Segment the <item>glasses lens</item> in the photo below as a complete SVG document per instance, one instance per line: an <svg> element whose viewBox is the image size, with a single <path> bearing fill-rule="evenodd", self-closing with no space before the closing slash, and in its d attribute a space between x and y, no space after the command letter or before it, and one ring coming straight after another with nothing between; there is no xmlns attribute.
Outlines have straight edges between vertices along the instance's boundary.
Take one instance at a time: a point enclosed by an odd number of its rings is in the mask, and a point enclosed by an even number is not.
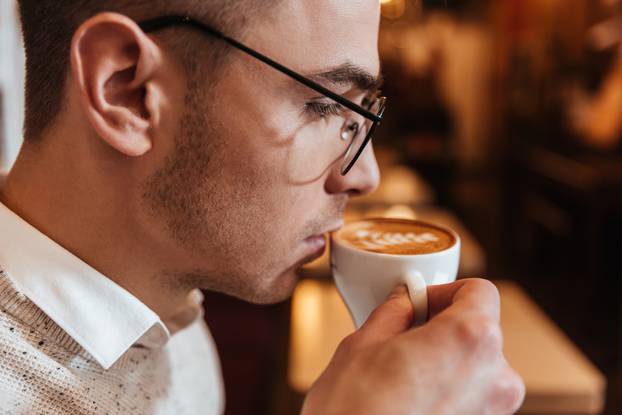
<svg viewBox="0 0 622 415"><path fill-rule="evenodd" d="M354 120L347 121L342 132L342 140L344 132L348 130L349 124L356 123L358 127L355 132L350 138L350 141L343 160L342 169L342 174L345 174L353 165L367 143L370 137L368 137L375 127L374 122L365 118L361 117ZM368 111L381 116L384 109L384 98L376 98L367 107Z"/></svg>

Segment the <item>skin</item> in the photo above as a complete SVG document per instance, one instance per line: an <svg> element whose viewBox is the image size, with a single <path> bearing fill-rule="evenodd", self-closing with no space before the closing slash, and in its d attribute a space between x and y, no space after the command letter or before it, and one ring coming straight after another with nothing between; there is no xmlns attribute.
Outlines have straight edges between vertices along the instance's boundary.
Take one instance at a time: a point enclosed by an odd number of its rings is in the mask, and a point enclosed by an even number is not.
<svg viewBox="0 0 622 415"><path fill-rule="evenodd" d="M256 303L270 303L290 297L296 282L295 270L321 253L321 246L307 238L340 227L343 210L350 197L369 193L378 185L379 173L371 145L347 176L341 176L339 131L344 119L337 117L320 119L303 112L306 103L321 98L270 68L234 50L223 73L211 68L209 61L196 60L194 71L186 69L163 33L146 35L133 21L119 14L105 13L86 20L74 34L64 109L40 140L25 143L4 185L0 200L38 229L139 298L164 320L175 314L190 290L197 287L223 292ZM505 414L517 409L524 393L521 381L502 358L498 325L498 293L487 283L476 280L430 288L432 321L422 329L409 330L413 311L404 293L397 293L375 312L369 324L347 339L305 402L304 413L381 413L390 404L396 413L442 413ZM377 0L326 0L316 1L290 0L272 16L252 22L243 42L301 73L314 77L335 91L359 103L366 93L350 81L328 82L322 74L346 64L378 78L380 69L377 47L379 8ZM205 41L195 48L209 48Z"/></svg>

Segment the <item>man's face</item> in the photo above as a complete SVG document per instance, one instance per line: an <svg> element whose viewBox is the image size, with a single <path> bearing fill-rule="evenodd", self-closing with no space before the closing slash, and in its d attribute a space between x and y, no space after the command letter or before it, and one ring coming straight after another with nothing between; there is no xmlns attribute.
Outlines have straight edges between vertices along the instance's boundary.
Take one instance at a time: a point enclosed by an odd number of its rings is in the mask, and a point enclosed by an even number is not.
<svg viewBox="0 0 622 415"><path fill-rule="evenodd" d="M331 101L264 64L236 50L231 50L231 58L217 83L208 85L204 78L196 76L189 82L185 108L175 135L175 147L144 185L144 205L149 216L148 227L154 238L183 252L183 260L175 262L167 275L175 281L227 293L246 300L261 303L279 301L290 295L296 282L295 271L303 264L320 255L323 249L322 234L340 226L348 196L370 192L378 183L377 167L370 145L348 176L340 176L342 145L339 136L344 120L342 115L320 114ZM276 12L278 16L254 23L243 40L246 44L302 74L315 75L336 69L355 67L374 76L380 75L377 47L379 4L378 0L323 0L319 1L287 0ZM366 93L350 82L328 82L321 76L315 79L340 94L360 104Z"/></svg>

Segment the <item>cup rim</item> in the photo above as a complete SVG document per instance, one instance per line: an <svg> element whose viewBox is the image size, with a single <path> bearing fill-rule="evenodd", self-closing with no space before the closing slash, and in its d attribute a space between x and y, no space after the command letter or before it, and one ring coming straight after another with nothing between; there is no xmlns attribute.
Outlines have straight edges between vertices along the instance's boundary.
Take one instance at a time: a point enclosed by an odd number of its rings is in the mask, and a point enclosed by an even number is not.
<svg viewBox="0 0 622 415"><path fill-rule="evenodd" d="M337 245L341 248L364 255L369 255L395 258L396 257L408 258L415 257L428 257L446 254L451 251L457 249L461 246L461 240L459 234L454 230L444 226L416 219L400 218L372 217L360 219L344 224L344 226L338 230L330 233L330 237L331 245ZM412 222L432 227L451 234L455 239L455 243L449 247L442 250L424 254L397 254L367 251L349 246L336 240L335 235L348 226L360 222L374 221L376 220L395 222Z"/></svg>

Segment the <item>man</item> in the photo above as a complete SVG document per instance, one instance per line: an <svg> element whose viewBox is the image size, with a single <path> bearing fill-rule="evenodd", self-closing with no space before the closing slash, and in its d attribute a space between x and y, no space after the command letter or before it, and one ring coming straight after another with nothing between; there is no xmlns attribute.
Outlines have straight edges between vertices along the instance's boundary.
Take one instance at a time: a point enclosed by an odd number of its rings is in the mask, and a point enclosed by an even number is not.
<svg viewBox="0 0 622 415"><path fill-rule="evenodd" d="M0 210L1 322L0 406L11 413L221 414L224 402L216 352L199 313L197 288L216 290L259 304L287 299L296 283L295 270L324 250L323 233L339 228L347 199L374 190L380 178L371 145L362 145L383 109L376 93L380 78L377 48L379 5L378 0L183 0L174 2L129 0L20 0L27 59L27 104L24 146L2 189ZM467 280L429 290L431 321L422 328L409 330L413 310L402 287L374 312L364 327L344 340L332 362L306 398L304 414L508 414L516 411L523 397L523 384L505 361L501 351L498 294L489 282Z"/></svg>

